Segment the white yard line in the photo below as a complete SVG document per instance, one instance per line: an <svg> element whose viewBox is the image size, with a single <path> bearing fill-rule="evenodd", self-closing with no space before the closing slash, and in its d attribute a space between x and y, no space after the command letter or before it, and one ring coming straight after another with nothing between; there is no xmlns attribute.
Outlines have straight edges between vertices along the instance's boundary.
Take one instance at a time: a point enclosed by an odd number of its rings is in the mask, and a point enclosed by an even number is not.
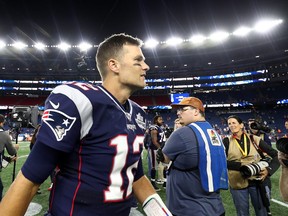
<svg viewBox="0 0 288 216"><path fill-rule="evenodd" d="M22 155L18 157L18 159L26 157L28 157L28 155Z"/></svg>
<svg viewBox="0 0 288 216"><path fill-rule="evenodd" d="M20 148L25 148L30 147L30 144L27 144L23 145L25 144L21 144L17 143L20 145Z"/></svg>
<svg viewBox="0 0 288 216"><path fill-rule="evenodd" d="M271 201L278 204L288 208L288 204L274 199L272 197Z"/></svg>

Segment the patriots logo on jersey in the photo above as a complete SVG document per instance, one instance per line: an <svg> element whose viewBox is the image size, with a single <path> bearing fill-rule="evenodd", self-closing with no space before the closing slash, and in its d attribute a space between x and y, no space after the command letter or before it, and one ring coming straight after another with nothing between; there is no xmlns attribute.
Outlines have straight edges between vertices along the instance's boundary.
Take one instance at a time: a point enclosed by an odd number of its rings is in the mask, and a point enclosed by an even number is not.
<svg viewBox="0 0 288 216"><path fill-rule="evenodd" d="M48 109L44 111L42 118L43 122L45 122L51 129L55 136L57 140L57 141L61 141L63 138L71 128L75 122L77 118L69 116L66 114L58 110L50 109Z"/></svg>
<svg viewBox="0 0 288 216"><path fill-rule="evenodd" d="M136 119L135 120L139 127L143 129L147 128L146 127L146 122L144 121L144 117L139 113L137 114L136 115Z"/></svg>

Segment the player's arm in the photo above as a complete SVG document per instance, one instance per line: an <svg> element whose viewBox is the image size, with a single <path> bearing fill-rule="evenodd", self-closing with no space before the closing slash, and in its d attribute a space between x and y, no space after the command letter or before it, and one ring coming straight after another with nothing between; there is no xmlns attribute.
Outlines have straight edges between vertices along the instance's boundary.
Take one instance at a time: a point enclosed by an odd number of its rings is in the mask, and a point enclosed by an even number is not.
<svg viewBox="0 0 288 216"><path fill-rule="evenodd" d="M148 179L144 174L143 176L133 183L133 192L135 196L140 203L143 207L144 211L145 212L147 216L151 216L155 215L160 216L172 216L172 215L165 205L160 197L156 192Z"/></svg>
<svg viewBox="0 0 288 216"><path fill-rule="evenodd" d="M147 197L155 193L156 193L150 182L144 174L142 177L133 183L133 192L137 199L140 203L140 204L144 204L143 203Z"/></svg>
<svg viewBox="0 0 288 216"><path fill-rule="evenodd" d="M288 167L286 167L282 166L282 170L280 178L279 187L280 185L280 192L282 197L285 202L288 202Z"/></svg>
<svg viewBox="0 0 288 216"><path fill-rule="evenodd" d="M11 216L23 216L28 208L29 204L36 193L41 183L45 181L54 168L56 167L58 159L61 158L61 152L41 143L38 138L35 145L33 148L33 150L29 155L22 167L13 183L10 186L10 187L0 203L0 215Z"/></svg>
<svg viewBox="0 0 288 216"><path fill-rule="evenodd" d="M11 216L23 216L25 213L32 199L36 193L39 187L39 184L36 184L27 179L22 173L21 171L20 171L8 190L0 203L0 215Z"/></svg>
<svg viewBox="0 0 288 216"><path fill-rule="evenodd" d="M151 130L151 138L153 145L155 145L157 148L158 150L161 146L160 143L158 141L158 133L156 129L152 129L154 130Z"/></svg>

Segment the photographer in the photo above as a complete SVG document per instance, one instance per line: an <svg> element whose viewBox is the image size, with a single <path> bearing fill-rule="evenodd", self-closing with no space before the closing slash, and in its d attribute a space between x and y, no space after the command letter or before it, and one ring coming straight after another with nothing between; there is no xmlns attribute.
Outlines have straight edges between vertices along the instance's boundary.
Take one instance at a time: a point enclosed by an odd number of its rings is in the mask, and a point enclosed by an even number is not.
<svg viewBox="0 0 288 216"><path fill-rule="evenodd" d="M5 118L4 116L0 114L0 172L2 168L2 161L4 157L9 163L17 159L16 158L17 151L19 148L19 144L12 144L12 141L10 137L4 129ZM0 202L2 199L3 188L3 184L0 176ZM10 156L12 156L13 157L8 157L4 156L4 152L5 148Z"/></svg>
<svg viewBox="0 0 288 216"><path fill-rule="evenodd" d="M278 158L281 165L282 171L281 169L281 174L279 182L279 186L280 192L282 197L285 202L288 202L288 139L286 136L285 138L281 138L276 142L276 146L279 151L278 152Z"/></svg>
<svg viewBox="0 0 288 216"><path fill-rule="evenodd" d="M269 204L270 206L269 192L268 194L269 188L266 184L267 178L276 172L280 165L277 156L277 151L270 146L257 136L253 135L249 136L244 130L244 123L237 115L231 115L227 120L229 128L232 134L222 140L226 148L227 164L230 190L236 209L238 215L249 215L249 195L254 208L256 216L265 216L270 215Z"/></svg>
<svg viewBox="0 0 288 216"><path fill-rule="evenodd" d="M251 133L252 134L258 136L268 144L271 146L272 146L271 140L267 134L270 133L271 129L269 127L265 126L255 119L249 119L248 122L249 130Z"/></svg>
<svg viewBox="0 0 288 216"><path fill-rule="evenodd" d="M255 135L259 137L263 140L269 145L272 146L272 144L270 139L267 134L270 133L271 129L269 127L265 126L263 126L265 125L259 122L262 122L255 119L249 119L248 121L249 133L253 135ZM266 182L265 182L269 188L269 199L271 199L272 194L271 196L272 187L271 180L268 175L267 179L266 177Z"/></svg>

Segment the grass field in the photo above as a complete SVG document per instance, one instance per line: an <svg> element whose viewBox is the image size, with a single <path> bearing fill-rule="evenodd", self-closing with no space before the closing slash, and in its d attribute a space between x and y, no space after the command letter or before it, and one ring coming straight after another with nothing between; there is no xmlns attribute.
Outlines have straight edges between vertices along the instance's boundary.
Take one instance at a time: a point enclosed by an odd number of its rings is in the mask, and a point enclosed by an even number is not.
<svg viewBox="0 0 288 216"><path fill-rule="evenodd" d="M288 215L288 208L286 204L282 205L282 200L280 196L279 189L279 181L280 169L271 177L272 183L272 197L271 208L272 215L283 216ZM38 203L42 205L42 210L37 216L43 215L48 208L48 203L49 191L47 190L50 185L50 179L47 179L41 186L41 194L38 194L34 197L33 202ZM29 148L29 143L24 141L25 142L19 142L20 148L18 154L18 159L16 165L16 175L26 159L30 151ZM222 191L221 193L225 208L227 216L232 216L236 215L234 205L229 191ZM4 186L4 195L12 181L12 177L14 164L12 163L6 168L2 170L1 176ZM143 156L144 168L147 173L147 153L145 150ZM165 200L165 191L160 185L161 191L158 192L161 197ZM253 210L251 206L251 212L250 210L251 215L255 215ZM188 184L187 187L191 187ZM280 203L276 202L280 200Z"/></svg>

